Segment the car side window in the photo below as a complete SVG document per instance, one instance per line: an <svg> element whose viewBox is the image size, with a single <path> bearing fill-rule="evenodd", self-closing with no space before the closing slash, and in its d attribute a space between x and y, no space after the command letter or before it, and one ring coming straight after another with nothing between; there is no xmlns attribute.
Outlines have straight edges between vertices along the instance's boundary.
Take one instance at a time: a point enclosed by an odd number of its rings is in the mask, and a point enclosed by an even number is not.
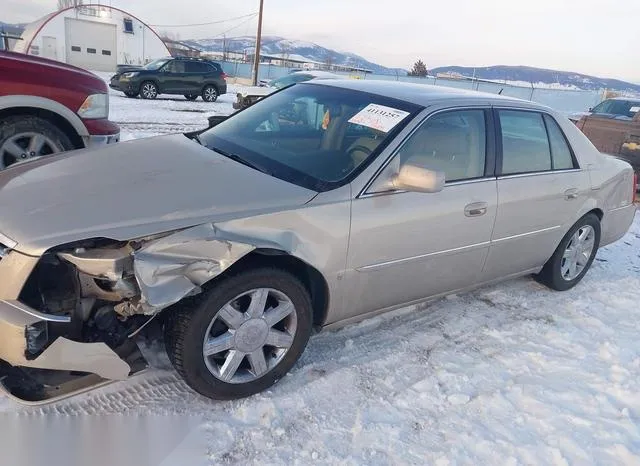
<svg viewBox="0 0 640 466"><path fill-rule="evenodd" d="M174 60L172 61L166 65L165 69L167 72L174 73L184 73L185 71L185 63L182 61L178 60Z"/></svg>
<svg viewBox="0 0 640 466"><path fill-rule="evenodd" d="M482 177L485 171L486 147L486 133L485 114L484 110L456 110L444 112L427 119L409 138L402 146L398 153L401 165L410 160L417 160L427 168L444 172L446 182L458 181Z"/></svg>
<svg viewBox="0 0 640 466"><path fill-rule="evenodd" d="M555 170L571 169L576 168L574 162L573 156L566 139L562 131L556 121L550 116L545 114L544 119L548 133L552 156L553 168Z"/></svg>
<svg viewBox="0 0 640 466"><path fill-rule="evenodd" d="M499 110L499 118L502 135L502 174L506 175L545 171L552 169L550 146L542 114L537 112L514 110Z"/></svg>

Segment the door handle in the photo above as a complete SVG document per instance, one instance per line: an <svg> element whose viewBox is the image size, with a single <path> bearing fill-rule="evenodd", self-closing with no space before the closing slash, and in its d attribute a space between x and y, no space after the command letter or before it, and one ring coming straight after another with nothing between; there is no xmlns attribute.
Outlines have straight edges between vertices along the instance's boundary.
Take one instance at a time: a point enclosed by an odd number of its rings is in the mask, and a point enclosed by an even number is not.
<svg viewBox="0 0 640 466"><path fill-rule="evenodd" d="M566 200L572 200L577 198L578 196L578 192L577 188L572 188L567 190L566 190L564 194Z"/></svg>
<svg viewBox="0 0 640 466"><path fill-rule="evenodd" d="M487 213L488 205L486 202L477 202L469 204L465 207L464 213L465 211L465 216L470 217L481 216Z"/></svg>

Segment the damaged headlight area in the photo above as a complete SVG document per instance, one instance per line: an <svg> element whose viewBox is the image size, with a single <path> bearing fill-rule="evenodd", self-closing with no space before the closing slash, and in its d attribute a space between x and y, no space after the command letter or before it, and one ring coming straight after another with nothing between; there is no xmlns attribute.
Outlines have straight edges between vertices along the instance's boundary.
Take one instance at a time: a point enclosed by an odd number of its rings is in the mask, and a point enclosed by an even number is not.
<svg viewBox="0 0 640 466"><path fill-rule="evenodd" d="M98 328L107 329L113 326L115 318L122 322L133 316L152 316L185 298L199 293L203 285L221 273L257 246L243 239L231 238L221 232L211 223L181 230L122 242L103 239L91 240L50 250L42 259L23 293L24 303L50 314L59 314L71 311L76 320L94 323Z"/></svg>
<svg viewBox="0 0 640 466"><path fill-rule="evenodd" d="M0 367L0 384L11 394L23 400L47 400L98 384L105 380L121 380L143 369L147 365L133 337L154 325L149 325L161 311L186 298L202 291L201 287L258 246L250 239L223 233L211 223L176 231L125 241L94 239L61 246L47 251L40 259L16 301L0 301L0 334L6 337L0 344L0 366L8 362L11 367Z"/></svg>

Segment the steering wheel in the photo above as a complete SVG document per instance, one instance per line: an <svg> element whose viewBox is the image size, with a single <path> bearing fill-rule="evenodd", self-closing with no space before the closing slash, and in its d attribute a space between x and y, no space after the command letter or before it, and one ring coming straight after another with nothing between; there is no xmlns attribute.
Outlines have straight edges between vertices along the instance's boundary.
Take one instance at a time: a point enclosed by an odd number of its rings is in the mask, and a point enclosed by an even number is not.
<svg viewBox="0 0 640 466"><path fill-rule="evenodd" d="M367 158L371 155L373 151L369 147L362 145L358 144L348 150L347 154L350 158L354 167L360 164L363 160ZM356 160L354 153L357 151L362 152L366 155L363 157L358 157L359 160Z"/></svg>

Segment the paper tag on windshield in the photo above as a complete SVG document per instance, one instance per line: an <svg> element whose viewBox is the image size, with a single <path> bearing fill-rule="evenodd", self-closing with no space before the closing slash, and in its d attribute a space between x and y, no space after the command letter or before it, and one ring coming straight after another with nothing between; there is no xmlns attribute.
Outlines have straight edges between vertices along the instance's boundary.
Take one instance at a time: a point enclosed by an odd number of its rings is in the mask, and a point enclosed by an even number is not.
<svg viewBox="0 0 640 466"><path fill-rule="evenodd" d="M372 128L386 133L388 132L409 115L409 113L404 111L381 105L375 104L370 104L363 109L351 118L348 122Z"/></svg>
<svg viewBox="0 0 640 466"><path fill-rule="evenodd" d="M631 113L636 113L640 111L640 106L633 106L635 107L631 107L630 110Z"/></svg>

